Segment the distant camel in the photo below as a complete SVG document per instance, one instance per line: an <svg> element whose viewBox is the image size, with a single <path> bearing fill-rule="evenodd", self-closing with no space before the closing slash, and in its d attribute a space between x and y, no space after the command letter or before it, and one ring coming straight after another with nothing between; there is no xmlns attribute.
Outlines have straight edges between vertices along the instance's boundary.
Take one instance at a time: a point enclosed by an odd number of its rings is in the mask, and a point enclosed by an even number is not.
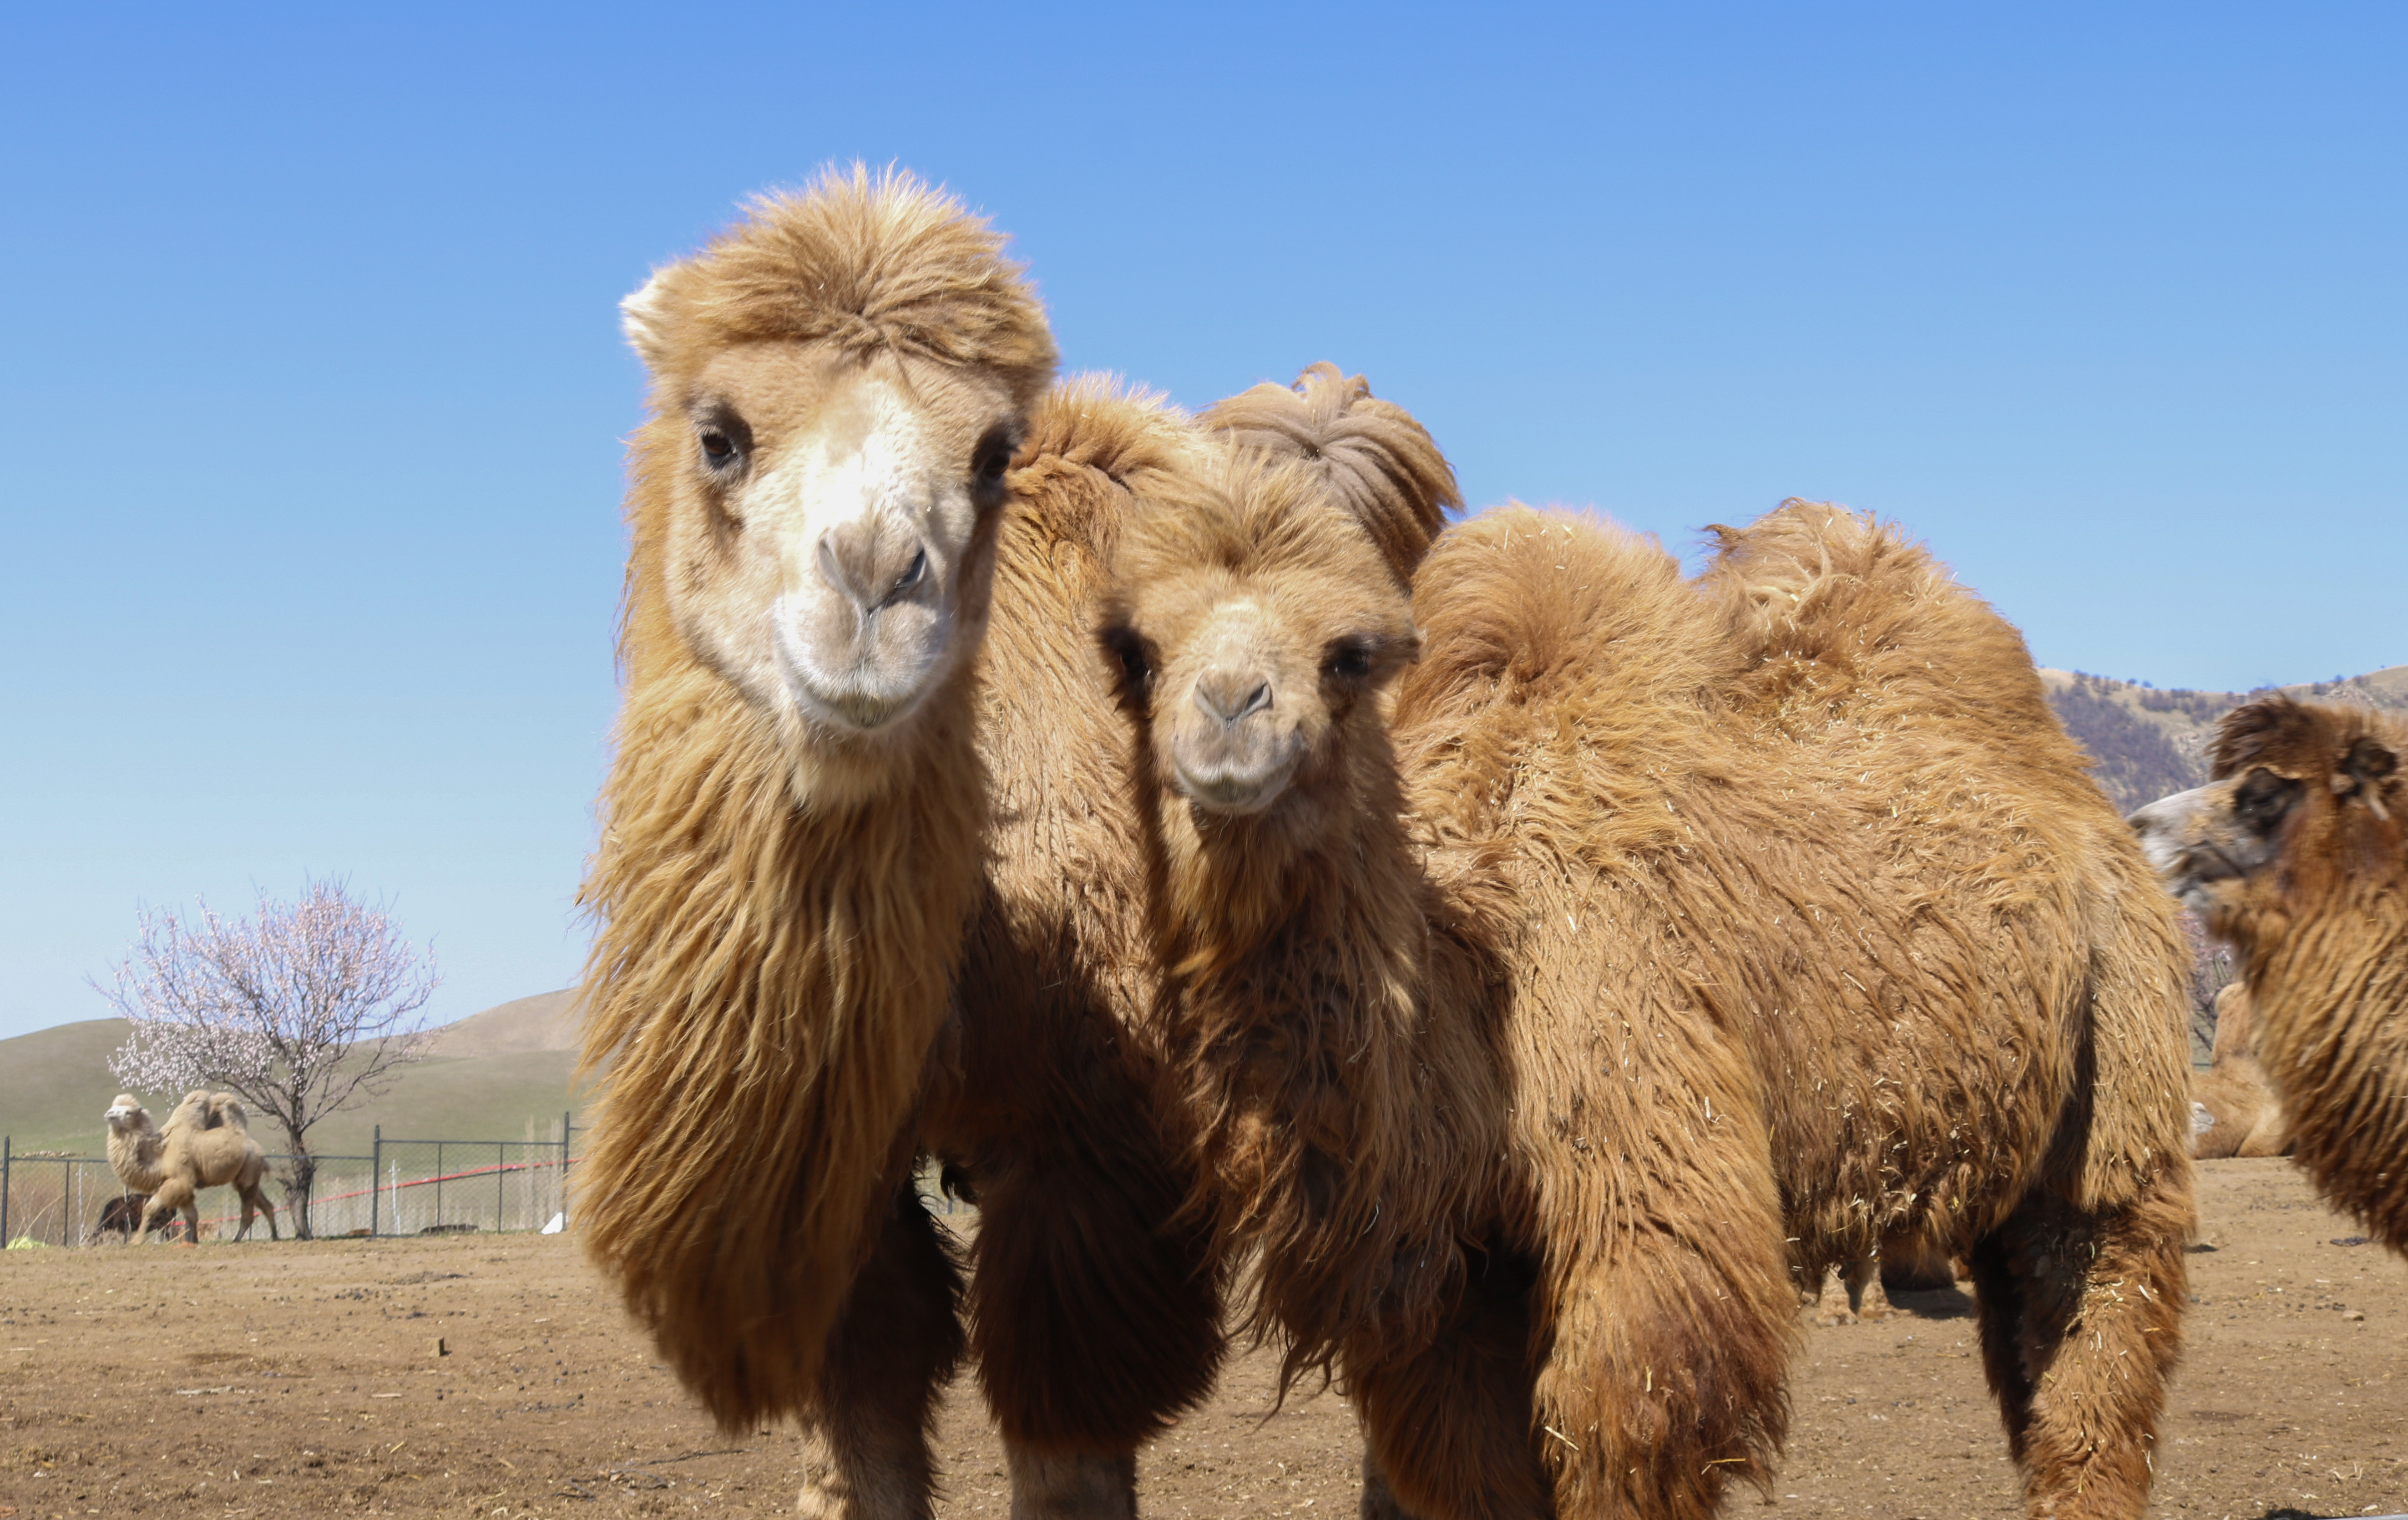
<svg viewBox="0 0 2408 1520"><path fill-rule="evenodd" d="M2129 820L2170 887L2239 953L2258 1055L2294 1141L2296 1159L2327 1199L2363 1220L2372 1235L2408 1256L2408 781L2400 764L2408 748L2408 723L2359 708L2301 702L2278 695L2226 713L2212 745L2210 783L2149 804Z"/></svg>
<svg viewBox="0 0 2408 1520"><path fill-rule="evenodd" d="M150 1194L135 1238L149 1234L167 1215L180 1212L192 1240L198 1240L199 1223L195 1196L200 1188L230 1184L242 1200L241 1222L235 1240L245 1239L256 1214L265 1214L272 1239L280 1239L273 1206L261 1184L267 1169L264 1151L247 1133L247 1114L234 1096L194 1090L180 1102L165 1126L154 1128L150 1114L132 1095L121 1094L104 1115L109 1128L108 1155L112 1169L129 1191Z"/></svg>

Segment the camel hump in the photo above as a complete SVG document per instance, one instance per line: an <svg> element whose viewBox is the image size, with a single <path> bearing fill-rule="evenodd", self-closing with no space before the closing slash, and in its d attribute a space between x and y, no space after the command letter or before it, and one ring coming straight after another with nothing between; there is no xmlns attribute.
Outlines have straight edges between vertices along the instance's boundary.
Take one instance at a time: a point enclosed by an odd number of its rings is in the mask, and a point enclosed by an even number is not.
<svg viewBox="0 0 2408 1520"><path fill-rule="evenodd" d="M1467 683L1498 695L1537 684L1556 692L1612 686L1620 698L1705 682L1713 668L1707 659L1719 652L1674 559L1655 541L1597 519L1509 503L1469 519L1443 538L1415 578L1414 609L1424 638L1421 666L1409 677L1409 706L1419 692Z"/></svg>
<svg viewBox="0 0 2408 1520"><path fill-rule="evenodd" d="M1719 608L1736 653L1845 705L1912 702L1925 714L1979 713L2018 734L2058 736L2060 732L2020 633L1928 551L1893 525L1832 504L1792 499L1746 528L1711 527L1716 552L1698 581L1700 592Z"/></svg>
<svg viewBox="0 0 2408 1520"><path fill-rule="evenodd" d="M230 1092L219 1092L209 1098L208 1127L227 1126L247 1132L247 1110L236 1096Z"/></svg>
<svg viewBox="0 0 2408 1520"><path fill-rule="evenodd" d="M1031 414L1028 434L1014 460L1016 468L1042 467L1052 462L1095 471L1124 486L1146 473L1175 468L1195 446L1191 422L1160 393L1129 385L1117 375L1092 372L1067 379L1051 389Z"/></svg>
<svg viewBox="0 0 2408 1520"><path fill-rule="evenodd" d="M1887 634L1899 608L1935 597L1968 598L1928 552L1869 512L1856 513L1834 504L1793 498L1744 529L1716 523L1709 527L1716 552L1700 583L1724 598L1727 614L1742 640L1817 654L1842 652Z"/></svg>
<svg viewBox="0 0 2408 1520"><path fill-rule="evenodd" d="M1309 366L1291 386L1261 383L1210 407L1198 423L1241 447L1305 462L1365 527L1401 581L1410 581L1443 524L1445 510L1463 505L1454 470L1426 429L1404 408L1374 397L1363 375L1347 377L1332 363Z"/></svg>

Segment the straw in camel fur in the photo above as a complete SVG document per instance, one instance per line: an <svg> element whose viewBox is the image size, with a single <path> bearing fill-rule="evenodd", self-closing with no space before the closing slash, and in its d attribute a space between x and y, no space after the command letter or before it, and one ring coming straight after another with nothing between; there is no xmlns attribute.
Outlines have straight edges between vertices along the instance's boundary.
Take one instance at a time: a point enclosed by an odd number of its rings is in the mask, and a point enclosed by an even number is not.
<svg viewBox="0 0 2408 1520"><path fill-rule="evenodd" d="M2205 915L2210 931L2232 943L2241 959L2258 1053L2290 1128L2296 1160L2329 1201L2362 1219L2372 1236L2408 1255L2408 782L2400 764L2408 751L2408 723L2365 710L2274 696L2237 708L2224 717L2211 751L2211 782L2142 809L2131 820L2175 890Z"/></svg>
<svg viewBox="0 0 2408 1520"><path fill-rule="evenodd" d="M1725 542L1701 584L1685 584L1661 550L1593 523L1515 509L1484 514L1441 538L1404 603L1379 547L1288 474L1234 469L1220 487L1140 519L1124 539L1105 640L1123 659L1160 874L1155 904L1175 1049L1209 1124L1201 1154L1231 1251L1262 1251L1258 1313L1295 1337L1295 1364L1334 1366L1356 1397L1387 1491L1420 1514L1711 1514L1730 1477L1762 1479L1783 1431L1796 1292L1784 1282L1904 1240L1968 1253L1981 1289L1984 1355L2037 1514L2137 1515L2145 1500L2154 1425L2176 1347L2189 1210L2181 946L2168 906L2049 712L2021 640L1918 550L1859 518L1799 503ZM1188 645L1240 602L1290 639L1270 657L1303 756L1280 797L1257 813L1213 812L1182 796L1169 739L1197 672Z"/></svg>
<svg viewBox="0 0 2408 1520"><path fill-rule="evenodd" d="M2222 988L2216 996L2214 1034L2209 1068L2193 1075L2192 1095L2196 1111L2203 1111L2209 1125L2194 1138L2193 1154L2195 1158L2258 1157L2289 1154L2293 1145L2281 1109L2256 1053L2250 1005L2245 986L2237 981Z"/></svg>
<svg viewBox="0 0 2408 1520"><path fill-rule="evenodd" d="M581 896L601 923L582 990L585 1068L604 1072L599 1116L575 1196L585 1244L684 1383L727 1428L822 1409L845 1384L819 1385L837 1318L864 1260L897 1231L934 1242L924 1212L897 1212L927 1055L946 1013L963 934L978 897L984 802L967 656L927 693L900 738L853 743L767 713L683 635L672 603L744 525L727 520L698 473L692 393L710 365L733 352L796 375L772 399L805 406L816 376L876 370L939 409L962 393L993 391L1024 418L1051 375L1054 351L1040 306L985 223L908 176L828 175L804 194L764 198L701 255L664 269L629 307L629 328L652 376L648 419L632 440L626 512L631 540L619 645L625 684L615 757L600 800L603 831ZM955 647L974 649L986 614L996 511L985 512L964 556ZM951 1312L896 1354L948 1361ZM939 1261L929 1291L950 1299L953 1269Z"/></svg>

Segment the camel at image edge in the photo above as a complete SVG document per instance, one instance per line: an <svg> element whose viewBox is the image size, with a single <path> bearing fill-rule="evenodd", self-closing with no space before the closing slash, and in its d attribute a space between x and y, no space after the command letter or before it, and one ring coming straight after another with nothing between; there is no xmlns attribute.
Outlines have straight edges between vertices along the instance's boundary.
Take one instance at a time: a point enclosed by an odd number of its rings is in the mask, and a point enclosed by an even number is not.
<svg viewBox="0 0 2408 1520"><path fill-rule="evenodd" d="M200 1239L196 1195L202 1187L233 1186L240 1198L241 1215L236 1240L244 1240L256 1215L265 1214L272 1239L280 1239L276 1212L262 1185L267 1169L265 1152L247 1132L247 1113L235 1095L194 1090L179 1102L164 1126L154 1127L149 1111L130 1094L119 1094L104 1115L108 1130L108 1155L113 1172L130 1192L150 1196L128 1240L134 1243L180 1212L189 1242Z"/></svg>
<svg viewBox="0 0 2408 1520"><path fill-rule="evenodd" d="M1502 508L1400 550L1392 521L1360 525L1282 472L1237 470L1216 487L1143 512L1122 537L1104 640L1121 664L1157 868L1154 932L1168 979L1169 1038L1207 1124L1198 1161L1231 1256L1259 1251L1254 1325L1292 1337L1291 1372L1327 1366L1348 1385L1367 1426L1366 1514L1707 1516L1733 1477L1766 1482L1783 1434L1799 1284L1880 1252L1966 1255L1978 1286L1982 1352L2035 1515L2138 1516L2179 1327L2190 1211L2184 952L2170 903L2051 713L2020 638L1922 552L1866 520L1802 502L1733 533L1696 583L1661 549L1585 519Z"/></svg>
<svg viewBox="0 0 2408 1520"><path fill-rule="evenodd" d="M1111 679L1089 637L1104 557L1134 499L1215 448L1183 415L1092 379L1034 394L1049 357L1040 314L982 226L910 181L852 178L774 202L629 300L629 331L653 375L653 415L635 439L621 740L587 897L605 922L588 980L586 1056L607 1083L579 1212L588 1245L691 1389L729 1427L792 1414L811 1432L807 1511L925 1510L929 1401L967 1348L1003 1430L1017 1505L1033 1513L1129 1513L1136 1447L1208 1392L1222 1353L1218 1269L1209 1221L1185 1216L1193 1140L1163 1090L1134 817L1123 796ZM900 439L950 428L955 443L916 456L938 492L967 469L976 510L960 543L929 560L874 502L849 522L832 509L847 449L912 462ZM918 648L924 681L871 701L810 684L877 660L891 594L953 606ZM982 1209L966 1280L913 1193L908 1165L922 1150ZM1412 464L1379 455L1382 408L1357 386L1336 392L1334 453L1412 479ZM889 374L932 405L1001 372L987 410L924 422L847 399Z"/></svg>
<svg viewBox="0 0 2408 1520"><path fill-rule="evenodd" d="M2169 885L2238 955L2259 1060L2287 1125L2295 1159L2330 1203L2362 1220L2372 1237L2408 1256L2408 785L2400 762L2408 750L2408 723L2363 709L2273 696L2236 708L2221 720L2210 753L2210 782L2136 810L2130 822Z"/></svg>

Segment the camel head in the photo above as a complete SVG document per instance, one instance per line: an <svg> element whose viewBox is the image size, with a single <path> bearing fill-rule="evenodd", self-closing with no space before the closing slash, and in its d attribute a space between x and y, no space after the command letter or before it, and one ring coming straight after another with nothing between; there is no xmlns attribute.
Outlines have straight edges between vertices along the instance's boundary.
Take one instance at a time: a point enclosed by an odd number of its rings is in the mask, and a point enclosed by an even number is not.
<svg viewBox="0 0 2408 1520"><path fill-rule="evenodd" d="M150 1130L152 1126L150 1115L133 1095L121 1093L105 1112L104 1118L112 1134L139 1133Z"/></svg>
<svg viewBox="0 0 2408 1520"><path fill-rule="evenodd" d="M1262 384L1216 405L1198 421L1230 446L1193 494L1161 493L1135 518L1115 556L1116 586L1100 634L1120 672L1123 700L1143 722L1159 783L1205 816L1266 816L1339 779L1351 728L1383 721L1375 697L1419 652L1410 609L1410 580L1457 494L1453 472L1428 434L1402 409L1372 398L1367 382L1319 363L1288 387ZM1285 812L1309 815L1312 804L1297 800Z"/></svg>
<svg viewBox="0 0 2408 1520"><path fill-rule="evenodd" d="M1056 358L1042 309L994 233L952 199L898 172L874 178L829 173L801 194L764 196L701 254L663 268L623 304L625 332L650 374L650 416L633 442L627 660L638 667L653 643L672 637L737 688L792 747L872 745L907 731L923 697L966 668L985 627L996 522L1006 495L1006 471Z"/></svg>
<svg viewBox="0 0 2408 1520"><path fill-rule="evenodd" d="M1330 813L1328 790L1345 784L1354 738L1384 724L1377 697L1419 651L1407 592L1369 533L1304 466L1235 448L1201 471L1192 489L1164 489L1133 516L1117 549L1100 638L1117 667L1122 701L1139 723L1154 782L1166 794L1184 798L1199 818L1262 818L1305 829Z"/></svg>
<svg viewBox="0 0 2408 1520"><path fill-rule="evenodd" d="M2225 715L2213 746L2210 783L2155 801L2129 817L2147 857L2173 893L2205 918L2211 930L2248 952L2260 940L2280 937L2295 919L2347 902L2362 892L2398 888L2408 867L2408 783L2399 771L2408 726L2362 710L2273 697L2247 704Z"/></svg>

